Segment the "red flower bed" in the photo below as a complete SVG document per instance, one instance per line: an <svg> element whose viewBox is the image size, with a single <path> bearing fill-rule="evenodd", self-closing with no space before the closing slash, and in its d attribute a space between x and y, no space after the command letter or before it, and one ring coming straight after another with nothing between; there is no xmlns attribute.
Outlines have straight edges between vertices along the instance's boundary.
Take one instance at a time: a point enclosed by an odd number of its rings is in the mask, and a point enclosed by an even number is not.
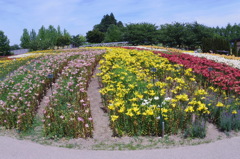
<svg viewBox="0 0 240 159"><path fill-rule="evenodd" d="M161 52L157 51L154 51L155 54L159 54L163 57L167 58L170 61L178 64L182 64L184 67L188 68L192 68L195 73L200 74L205 77L212 83L221 87L222 89L227 90L232 90L237 93L240 94L240 70L229 66L225 64L221 63L218 63L208 59L204 58L197 57L186 54L165 54Z"/></svg>

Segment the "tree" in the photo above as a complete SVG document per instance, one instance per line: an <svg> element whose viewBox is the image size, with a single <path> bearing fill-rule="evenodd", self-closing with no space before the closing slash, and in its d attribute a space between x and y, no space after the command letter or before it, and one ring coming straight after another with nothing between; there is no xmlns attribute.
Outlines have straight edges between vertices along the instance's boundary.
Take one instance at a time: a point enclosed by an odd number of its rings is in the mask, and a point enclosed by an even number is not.
<svg viewBox="0 0 240 159"><path fill-rule="evenodd" d="M44 26L43 26L39 29L37 37L38 45L38 49L43 50L44 50L48 49L50 45L49 46L49 42L47 38L46 39L47 35L47 32Z"/></svg>
<svg viewBox="0 0 240 159"><path fill-rule="evenodd" d="M50 25L46 31L46 34L45 41L49 42L48 43L48 47L51 49L53 49L57 42L58 34L56 29L51 25Z"/></svg>
<svg viewBox="0 0 240 159"><path fill-rule="evenodd" d="M86 42L86 38L82 35L75 35L77 36L72 36L71 40L71 44L72 43L74 47L78 47L82 45Z"/></svg>
<svg viewBox="0 0 240 159"><path fill-rule="evenodd" d="M30 33L30 49L35 51L36 49L37 51L38 47L37 35L34 29L32 29L32 31Z"/></svg>
<svg viewBox="0 0 240 159"><path fill-rule="evenodd" d="M98 29L99 31L104 33L107 32L107 28L108 29L110 25L117 25L117 21L114 16L112 12L110 15L106 14L108 15L104 15L100 23L101 24L98 24L94 26L94 30ZM119 25L121 25L120 23Z"/></svg>
<svg viewBox="0 0 240 159"><path fill-rule="evenodd" d="M104 33L100 32L99 30L95 29L96 30L88 31L86 34L86 38L88 42L93 43L101 43L104 39Z"/></svg>
<svg viewBox="0 0 240 159"><path fill-rule="evenodd" d="M227 41L224 37L216 37L212 38L210 37L206 38L207 37L203 38L202 43L202 48L204 52L209 52L211 50L216 53L217 53L217 50L221 50L230 51L230 47L228 39Z"/></svg>
<svg viewBox="0 0 240 159"><path fill-rule="evenodd" d="M8 36L5 36L3 31L0 30L0 56L10 55L10 47L9 43L10 43L8 38L6 37Z"/></svg>
<svg viewBox="0 0 240 159"><path fill-rule="evenodd" d="M139 23L133 24L127 24L124 36L124 40L128 41L131 44L135 45L144 44L148 45L153 44L157 44L158 42L158 35L157 26L153 25L155 24L145 23Z"/></svg>
<svg viewBox="0 0 240 159"><path fill-rule="evenodd" d="M55 44L59 47L64 47L65 45L69 45L70 44L70 40L69 37L65 36L61 36L57 38L57 43Z"/></svg>
<svg viewBox="0 0 240 159"><path fill-rule="evenodd" d="M160 31L159 29L160 35L160 42L164 44L165 45L172 47L181 47L184 43L184 38L186 35L186 33L185 24L183 23L176 22L172 24L165 24L160 26Z"/></svg>
<svg viewBox="0 0 240 159"><path fill-rule="evenodd" d="M11 46L10 45L10 50L16 50L20 49L19 45L15 44Z"/></svg>
<svg viewBox="0 0 240 159"><path fill-rule="evenodd" d="M115 42L122 41L123 39L123 33L121 29L116 25L113 25L109 26L109 27L105 35L104 42Z"/></svg>
<svg viewBox="0 0 240 159"><path fill-rule="evenodd" d="M25 49L31 48L30 47L30 36L28 30L25 28L23 31L23 35L22 35L20 40L21 42L20 46Z"/></svg>

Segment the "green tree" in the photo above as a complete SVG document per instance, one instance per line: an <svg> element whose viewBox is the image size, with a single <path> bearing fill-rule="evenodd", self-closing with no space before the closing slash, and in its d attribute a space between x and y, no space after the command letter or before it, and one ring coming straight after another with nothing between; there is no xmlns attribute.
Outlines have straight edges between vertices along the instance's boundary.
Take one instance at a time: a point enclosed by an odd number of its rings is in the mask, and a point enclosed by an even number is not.
<svg viewBox="0 0 240 159"><path fill-rule="evenodd" d="M19 45L15 44L11 46L10 45L10 50L16 50L20 49Z"/></svg>
<svg viewBox="0 0 240 159"><path fill-rule="evenodd" d="M5 34L4 36L4 32L0 30L0 56L3 56L10 55L10 47L9 42L10 44L9 40Z"/></svg>
<svg viewBox="0 0 240 159"><path fill-rule="evenodd" d="M23 35L21 37L20 42L21 40L20 46L25 49L30 48L30 36L28 30L25 28L23 31Z"/></svg>
<svg viewBox="0 0 240 159"><path fill-rule="evenodd" d="M36 31L33 29L32 30L30 33L30 49L35 51L36 50L38 49L38 44Z"/></svg>
<svg viewBox="0 0 240 159"><path fill-rule="evenodd" d="M155 24L145 23L139 23L133 24L127 24L124 36L124 40L128 41L131 44L135 45L144 44L148 45L153 44L157 44L158 42L158 33L157 26L153 25Z"/></svg>
<svg viewBox="0 0 240 159"><path fill-rule="evenodd" d="M51 49L55 48L53 47L56 46L58 35L57 30L53 27L55 26L50 25L46 31L46 34L45 41L49 42L48 43L48 47Z"/></svg>
<svg viewBox="0 0 240 159"><path fill-rule="evenodd" d="M174 22L176 23L170 24L165 24L160 26L160 31L159 29L160 35L160 42L164 44L165 45L172 47L180 47L186 43L186 39L184 42L184 39L186 35L186 28L184 23ZM191 36L193 35L188 35Z"/></svg>
<svg viewBox="0 0 240 159"><path fill-rule="evenodd" d="M113 25L109 26L109 27L105 35L104 42L115 42L122 41L123 39L123 31L116 25Z"/></svg>
<svg viewBox="0 0 240 159"><path fill-rule="evenodd" d="M43 26L39 29L37 37L38 46L38 49L43 50L45 50L49 48L49 46L50 46L46 37L47 37L47 32L45 27Z"/></svg>
<svg viewBox="0 0 240 159"><path fill-rule="evenodd" d="M89 31L86 33L86 38L88 42L93 43L101 43L104 39L104 33L96 29L95 30Z"/></svg>
<svg viewBox="0 0 240 159"><path fill-rule="evenodd" d="M82 35L75 35L77 36L72 36L71 40L71 44L72 43L74 47L78 47L82 45L86 42L86 38Z"/></svg>
<svg viewBox="0 0 240 159"><path fill-rule="evenodd" d="M108 31L107 30L110 26L111 25L117 25L117 20L116 20L114 15L113 14L112 12L110 15L106 14L108 15L104 15L100 23L101 24L98 24L94 26L94 30L99 30L99 31L104 33ZM121 25L120 23L119 25Z"/></svg>

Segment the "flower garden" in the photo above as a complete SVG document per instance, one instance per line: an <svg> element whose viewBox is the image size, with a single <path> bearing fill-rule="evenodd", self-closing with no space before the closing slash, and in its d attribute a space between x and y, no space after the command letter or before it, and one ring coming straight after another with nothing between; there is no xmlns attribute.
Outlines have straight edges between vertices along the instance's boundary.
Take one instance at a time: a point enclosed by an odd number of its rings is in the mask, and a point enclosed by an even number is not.
<svg viewBox="0 0 240 159"><path fill-rule="evenodd" d="M132 48L102 47L100 48L89 48L60 51L50 51L50 54L44 51L45 54L38 54L14 60L1 60L0 85L0 125L8 129L15 129L21 132L31 129L36 116L39 104L49 88L54 88L52 94L45 103L47 105L44 110L42 122L44 135L52 138L57 137L86 138L93 136L94 127L90 109L91 105L87 97L87 89L94 70L98 64L101 72L97 74L99 79L100 91L102 98L102 102L109 115L110 125L114 136L161 136L165 134L182 134L186 137L197 137L204 138L206 134L206 121L216 125L220 131L240 130L240 70L231 66L202 58L183 53L172 50L164 52Z"/></svg>

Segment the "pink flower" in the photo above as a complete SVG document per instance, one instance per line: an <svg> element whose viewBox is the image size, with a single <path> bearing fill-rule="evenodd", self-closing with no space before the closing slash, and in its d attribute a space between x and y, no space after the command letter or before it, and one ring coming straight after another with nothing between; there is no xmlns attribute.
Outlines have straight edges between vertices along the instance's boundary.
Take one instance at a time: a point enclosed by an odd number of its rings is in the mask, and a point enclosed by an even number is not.
<svg viewBox="0 0 240 159"><path fill-rule="evenodd" d="M85 120L81 117L76 118L79 119L77 120L83 122Z"/></svg>

